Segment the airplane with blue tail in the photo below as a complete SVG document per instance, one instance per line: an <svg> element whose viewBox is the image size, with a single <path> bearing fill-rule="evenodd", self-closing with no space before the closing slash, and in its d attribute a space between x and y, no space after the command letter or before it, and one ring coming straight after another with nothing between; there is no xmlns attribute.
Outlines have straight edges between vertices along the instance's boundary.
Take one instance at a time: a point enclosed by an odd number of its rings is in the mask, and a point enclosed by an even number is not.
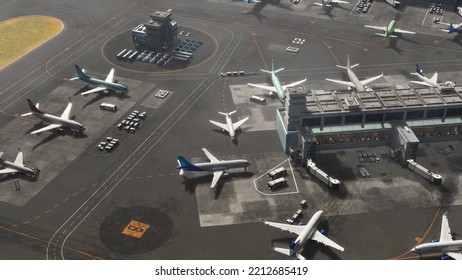
<svg viewBox="0 0 462 280"><path fill-rule="evenodd" d="M418 66L420 65L416 64L416 71L413 73L410 74L417 76L421 81L412 81L410 82L426 86L440 88L440 86L437 81L438 77L438 72L437 74L436 70L432 77L428 78L425 75L424 77L423 70Z"/></svg>
<svg viewBox="0 0 462 280"><path fill-rule="evenodd" d="M273 247L273 250L286 255L291 256L296 256L297 258L302 260L305 259L302 255L303 249L308 240L314 240L327 246L330 246L340 251L344 251L344 248L322 234L317 228L322 219L323 210L320 210L313 215L309 222L305 225L294 225L264 221L264 224L286 231L297 234L298 236L296 240L290 243L288 248Z"/></svg>
<svg viewBox="0 0 462 280"><path fill-rule="evenodd" d="M458 34L457 33L461 32L462 28L462 23L454 25L453 23L449 23L449 24L446 23L442 23L440 24L447 25L450 27L447 29L441 29L441 30L446 32L450 34L454 33Z"/></svg>
<svg viewBox="0 0 462 280"><path fill-rule="evenodd" d="M202 171L209 172L213 173L213 178L211 188L215 187L218 181L224 173L226 171L230 169L243 168L247 171L247 167L252 164L247 160L242 159L230 160L219 160L214 156L206 149L202 148L210 162L200 163L191 163L182 156L178 156L178 160L177 161L179 165L177 167L180 171L179 175L184 175L184 170L193 171Z"/></svg>
<svg viewBox="0 0 462 280"><path fill-rule="evenodd" d="M111 91L117 91L123 93L128 92L128 87L122 84L114 82L114 68L111 69L108 75L105 80L102 80L90 77L85 71L85 69L81 69L78 65L74 65L77 73L77 77L70 78L70 80L81 80L87 83L92 85L96 85L97 87L87 91L80 94L85 96L91 93L96 93L101 92L107 95Z"/></svg>

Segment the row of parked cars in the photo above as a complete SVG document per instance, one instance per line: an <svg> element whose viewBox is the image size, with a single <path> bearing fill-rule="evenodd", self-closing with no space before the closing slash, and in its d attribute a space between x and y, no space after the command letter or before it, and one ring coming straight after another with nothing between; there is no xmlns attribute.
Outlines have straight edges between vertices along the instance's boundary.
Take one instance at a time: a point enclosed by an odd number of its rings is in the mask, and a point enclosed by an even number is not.
<svg viewBox="0 0 462 280"><path fill-rule="evenodd" d="M442 4L440 3L432 3L428 10L430 12L428 13L442 15L444 11L443 7L442 9Z"/></svg>
<svg viewBox="0 0 462 280"><path fill-rule="evenodd" d="M106 137L105 141L101 141L97 146L98 150L103 151L111 152L119 143L119 140L115 138L111 137L107 136L109 137Z"/></svg>
<svg viewBox="0 0 462 280"><path fill-rule="evenodd" d="M147 116L146 112L133 111L132 113L118 124L117 123L117 128L120 130L125 130L130 133L134 133L139 126L140 121L145 119Z"/></svg>
<svg viewBox="0 0 462 280"><path fill-rule="evenodd" d="M374 0L360 0L356 6L356 11L359 13L367 13L372 4L372 1Z"/></svg>

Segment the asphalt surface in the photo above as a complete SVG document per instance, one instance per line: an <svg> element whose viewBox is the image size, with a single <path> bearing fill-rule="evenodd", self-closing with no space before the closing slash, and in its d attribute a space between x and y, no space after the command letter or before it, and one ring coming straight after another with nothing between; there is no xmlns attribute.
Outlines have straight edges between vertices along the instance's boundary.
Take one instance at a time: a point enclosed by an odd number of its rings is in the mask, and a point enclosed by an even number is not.
<svg viewBox="0 0 462 280"><path fill-rule="evenodd" d="M438 238L442 212L449 209L449 220L453 233L461 232L460 159L456 153L443 157L437 153L450 142L457 150L462 149L459 141L421 144L417 158L447 178L441 187L431 185L411 172L388 160L386 147L320 151L317 165L342 181L342 188L336 192L327 188L301 168L289 166L274 128L275 110L281 103L267 96L267 92L249 88L246 83L269 83L269 78L258 69L270 69L272 60L276 68L285 67L279 76L284 84L308 77L305 88L331 90L342 89L324 78L344 79L346 74L334 65L345 65L348 53L352 63L360 63L356 73L360 78L375 75L383 70L386 77L371 86L379 88L407 83L417 62L428 73L438 70L441 79L459 83L460 38L440 32L441 26L433 25L426 12L427 4L415 1L398 12L382 2L375 3L368 14L352 14L353 4L324 11L305 2L293 6L289 1L268 1L257 5L234 1L178 1L162 1L65 1L51 5L46 1L4 1L1 5L0 20L32 14L53 16L64 22L66 27L62 33L2 71L0 75L0 100L2 136L1 150L13 159L18 145L25 151L25 161L42 169L36 181L17 176L22 190L16 191L12 178L1 178L0 183L0 259L291 259L270 250L273 244L284 246L293 235L263 225L261 219L283 222L297 210L302 199L308 202L301 221L306 223L317 210L324 210L325 220L320 225L334 241L346 248L343 253L311 242L306 247L303 254L309 259L372 259L419 258L406 253L417 244ZM130 29L147 20L151 11L173 9L173 18L190 38L203 41L192 62L185 67L174 65L163 67L118 61L113 57L120 49L133 48L130 42ZM31 129L43 125L37 120L16 117L27 110L26 97L38 102L50 113L61 114L70 97L74 103L73 114L88 127L84 134L74 138L69 132L28 135ZM188 173L179 177L176 168L176 156L181 154L195 162L204 161L203 146L220 159L246 158L252 162L248 172L233 169L227 179L221 180L215 191L210 189L211 175ZM73 64L78 64L95 77L104 78L113 64L119 82L129 85L130 91L126 97L92 95L86 98L78 94L85 88L84 83L68 81L74 74ZM209 119L224 121L216 112L237 110L236 119L251 116L234 141L208 123ZM288 187L271 194L265 187L264 173L280 164L289 168ZM398 19L398 28L414 30L419 34L389 39L374 36L374 30L364 29L363 24L387 25L391 19ZM373 177L358 178L356 153L362 151L373 151L380 155L382 162L368 167ZM114 127L133 110L146 111L148 116L133 135ZM100 152L95 146L107 136L118 137L122 142L112 153ZM266 106L247 102L246 92L263 96L269 100ZM116 103L120 110L115 113L99 111L100 102ZM249 74L242 77L221 78L220 73L241 70ZM152 96L160 89L172 91L164 100ZM287 46L300 47L298 54L286 53ZM458 16L447 11L444 21L455 20ZM303 45L292 44L295 38L306 39Z"/></svg>

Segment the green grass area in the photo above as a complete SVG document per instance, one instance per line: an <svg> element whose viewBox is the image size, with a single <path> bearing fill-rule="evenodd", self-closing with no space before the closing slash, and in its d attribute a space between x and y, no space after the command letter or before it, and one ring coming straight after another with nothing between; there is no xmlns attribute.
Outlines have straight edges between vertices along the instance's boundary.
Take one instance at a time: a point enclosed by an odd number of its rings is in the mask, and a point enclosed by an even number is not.
<svg viewBox="0 0 462 280"><path fill-rule="evenodd" d="M0 23L0 70L7 66L19 58L41 45L61 32L63 28L62 22L55 18L44 16L30 16L24 17L14 18Z"/></svg>

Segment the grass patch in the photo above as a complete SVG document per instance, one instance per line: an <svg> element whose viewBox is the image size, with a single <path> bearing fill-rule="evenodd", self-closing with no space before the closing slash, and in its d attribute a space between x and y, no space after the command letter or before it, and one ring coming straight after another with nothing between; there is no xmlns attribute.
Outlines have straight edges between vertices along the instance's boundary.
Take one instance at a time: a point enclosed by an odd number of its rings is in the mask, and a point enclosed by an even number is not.
<svg viewBox="0 0 462 280"><path fill-rule="evenodd" d="M60 33L63 29L63 25L62 22L55 18L44 16L28 16L10 19L0 23L0 70L4 68L10 64Z"/></svg>

